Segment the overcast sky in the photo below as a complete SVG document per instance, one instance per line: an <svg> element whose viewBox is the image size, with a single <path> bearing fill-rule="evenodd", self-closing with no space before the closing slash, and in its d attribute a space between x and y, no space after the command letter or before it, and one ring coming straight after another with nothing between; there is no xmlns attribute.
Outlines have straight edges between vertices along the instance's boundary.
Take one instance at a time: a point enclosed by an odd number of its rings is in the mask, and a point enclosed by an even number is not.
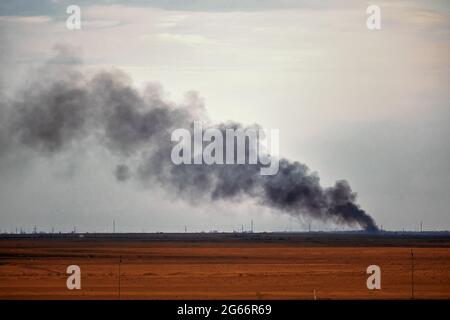
<svg viewBox="0 0 450 320"><path fill-rule="evenodd" d="M339 179L347 179L358 194L358 203L385 229L418 229L422 220L426 229L450 229L450 5L448 1L319 1L211 1L1 1L0 8L0 90L2 98L14 96L31 71L52 58L55 46L71 46L77 52L87 70L118 68L129 74L138 88L143 88L147 82L160 82L168 98L179 103L187 91L196 90L203 99L211 119L217 122L235 120L245 124L257 123L268 129L280 128L280 153L287 158L304 163L319 174L323 185L329 186ZM74 151L52 158L5 158L0 161L0 230L9 231L16 227L60 230L111 231L113 218L119 231L183 231L186 224L190 231L218 229L228 231L249 226L251 218L255 221L255 230L305 230L310 221L292 218L251 203L232 204L225 202L193 207L155 188L145 188L132 181L118 183L112 173L117 163L101 150L94 149L87 152ZM82 29L71 31L66 28L66 6L79 3L82 11ZM366 8L370 3L381 7L382 30L372 31L366 28ZM313 229L335 230L335 225L311 221Z"/></svg>

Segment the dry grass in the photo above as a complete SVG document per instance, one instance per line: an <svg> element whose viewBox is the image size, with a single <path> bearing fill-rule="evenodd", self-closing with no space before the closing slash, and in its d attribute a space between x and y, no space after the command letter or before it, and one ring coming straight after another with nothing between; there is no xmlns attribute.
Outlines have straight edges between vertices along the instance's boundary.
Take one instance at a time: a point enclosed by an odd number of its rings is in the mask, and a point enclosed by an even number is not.
<svg viewBox="0 0 450 320"><path fill-rule="evenodd" d="M314 289L319 299L375 299L382 298L409 299L411 295L411 266L410 247L311 247L289 243L221 242L175 242L38 240L0 240L0 299L115 299L119 298L118 285L118 266L120 254L123 261L121 267L121 299L313 299ZM415 248L415 298L450 299L450 247L435 248ZM80 265L82 272L82 290L69 291L66 287L66 267L72 264ZM372 264L380 265L382 272L382 290L371 291L366 288L366 267Z"/></svg>

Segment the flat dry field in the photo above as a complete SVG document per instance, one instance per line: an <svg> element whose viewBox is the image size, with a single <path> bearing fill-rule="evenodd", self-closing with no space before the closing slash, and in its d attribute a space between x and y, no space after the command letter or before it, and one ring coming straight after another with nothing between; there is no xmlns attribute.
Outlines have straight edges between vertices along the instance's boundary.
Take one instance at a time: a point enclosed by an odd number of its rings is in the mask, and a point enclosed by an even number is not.
<svg viewBox="0 0 450 320"><path fill-rule="evenodd" d="M214 242L113 240L73 240L29 239L13 240L1 239L0 244L0 299L119 299L119 256L123 256L120 266L120 299L314 299L314 290L318 299L410 299L412 293L411 248L394 246L308 246L304 244L281 242L224 241ZM414 247L414 298L427 299L450 299L450 247ZM373 263L381 267L381 290L368 290L366 286L366 268ZM70 265L78 265L81 269L81 290L67 290L66 285L66 268Z"/></svg>

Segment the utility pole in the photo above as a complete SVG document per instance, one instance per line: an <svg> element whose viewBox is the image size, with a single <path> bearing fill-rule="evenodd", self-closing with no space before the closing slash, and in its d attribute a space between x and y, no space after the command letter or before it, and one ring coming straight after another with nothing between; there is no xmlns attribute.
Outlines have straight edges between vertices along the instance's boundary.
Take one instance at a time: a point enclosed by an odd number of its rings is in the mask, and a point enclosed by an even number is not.
<svg viewBox="0 0 450 320"><path fill-rule="evenodd" d="M187 226L185 224L184 231L186 234L187 232Z"/></svg>
<svg viewBox="0 0 450 320"><path fill-rule="evenodd" d="M420 230L422 233L423 229L423 223L421 220L420 225Z"/></svg>
<svg viewBox="0 0 450 320"><path fill-rule="evenodd" d="M122 258L120 254L119 259L119 265L118 282L118 299L121 300L121 268Z"/></svg>
<svg viewBox="0 0 450 320"><path fill-rule="evenodd" d="M253 218L251 221L251 233L253 233Z"/></svg>
<svg viewBox="0 0 450 320"><path fill-rule="evenodd" d="M113 220L113 233L115 233L115 220Z"/></svg>
<svg viewBox="0 0 450 320"><path fill-rule="evenodd" d="M311 223L309 223L308 230L308 232L311 232Z"/></svg>
<svg viewBox="0 0 450 320"><path fill-rule="evenodd" d="M411 299L414 299L414 257L413 250L411 247Z"/></svg>

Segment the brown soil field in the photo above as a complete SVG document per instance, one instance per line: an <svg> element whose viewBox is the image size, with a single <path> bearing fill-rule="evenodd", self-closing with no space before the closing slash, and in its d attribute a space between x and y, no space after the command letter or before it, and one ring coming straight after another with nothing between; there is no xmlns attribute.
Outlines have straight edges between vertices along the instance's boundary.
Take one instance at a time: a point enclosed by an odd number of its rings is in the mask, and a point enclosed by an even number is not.
<svg viewBox="0 0 450 320"><path fill-rule="evenodd" d="M314 299L314 290L317 299L410 299L412 295L412 271L411 248L403 246L337 246L329 245L311 246L294 242L208 241L152 241L124 240L16 239L0 239L0 299L310 299ZM450 247L446 245L436 246L420 246L412 248L414 255L414 298L419 299L450 299ZM78 265L81 269L81 290L68 290L66 286L66 268L70 265ZM381 290L367 290L367 267L373 264L381 267ZM123 259L119 267L119 256Z"/></svg>

